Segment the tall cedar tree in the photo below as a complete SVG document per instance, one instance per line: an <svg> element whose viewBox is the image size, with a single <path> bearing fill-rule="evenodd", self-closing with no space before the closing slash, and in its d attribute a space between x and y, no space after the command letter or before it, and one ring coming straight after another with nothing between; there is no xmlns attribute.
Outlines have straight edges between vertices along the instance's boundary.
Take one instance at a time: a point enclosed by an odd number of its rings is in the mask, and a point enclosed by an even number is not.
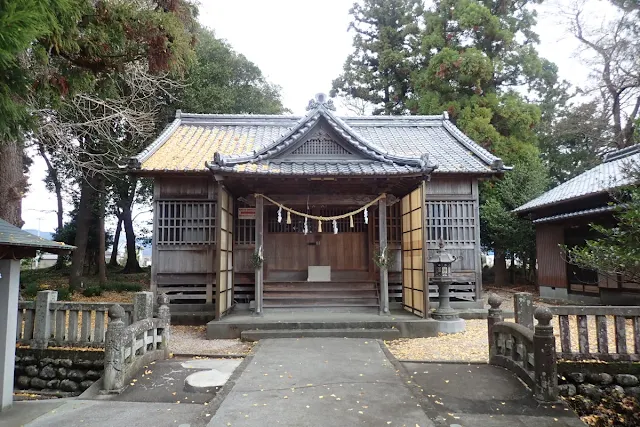
<svg viewBox="0 0 640 427"><path fill-rule="evenodd" d="M420 26L423 4L422 0L364 0L361 4L356 2L350 11L353 20L348 29L356 32L353 41L354 53L348 56L344 66L344 73L334 80L332 94L364 100L374 105L374 114L404 114L407 110L407 103L412 93L411 75L420 64L419 43Z"/></svg>
<svg viewBox="0 0 640 427"><path fill-rule="evenodd" d="M63 35L71 33L82 10L83 0L0 0L0 217L17 226L22 226L21 209L21 200L28 184L24 175L23 142L24 133L31 125L24 100L34 82L33 71L26 65L34 51L31 47L36 40L41 39L50 49L71 48L75 45L73 37L67 38Z"/></svg>
<svg viewBox="0 0 640 427"><path fill-rule="evenodd" d="M443 0L436 3L425 15L426 30L422 39L422 53L427 59L427 65L414 75L415 96L410 105L412 112L423 114L438 114L446 110L462 131L489 150L516 167L504 181L490 182L483 186L481 205L481 220L483 245L495 251L496 284L506 284L506 256L519 257L533 267L535 258L532 223L517 218L510 211L545 190L547 183L545 167L540 159L537 147L536 129L541 117L540 109L517 92L517 88L526 88L534 99L543 100L548 90L557 84L557 69L555 65L539 57L535 47L539 40L533 29L536 13L530 9L535 0L488 0L482 1L460 0ZM516 198L509 190L515 182L523 190Z"/></svg>

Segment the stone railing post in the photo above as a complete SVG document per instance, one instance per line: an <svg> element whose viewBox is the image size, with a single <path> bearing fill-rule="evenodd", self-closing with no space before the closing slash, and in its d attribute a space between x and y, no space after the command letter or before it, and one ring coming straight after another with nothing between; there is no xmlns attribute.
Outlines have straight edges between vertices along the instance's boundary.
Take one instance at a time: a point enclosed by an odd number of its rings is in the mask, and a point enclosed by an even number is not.
<svg viewBox="0 0 640 427"><path fill-rule="evenodd" d="M533 298L532 294L524 292L514 293L514 300L515 322L532 330L534 329L534 324L533 320L535 307L534 308Z"/></svg>
<svg viewBox="0 0 640 427"><path fill-rule="evenodd" d="M134 296L134 301L133 318L132 323L140 320L147 319L151 319L153 315L153 292L137 292Z"/></svg>
<svg viewBox="0 0 640 427"><path fill-rule="evenodd" d="M48 346L48 342L51 337L52 327L53 329L52 321L53 317L50 313L51 303L56 302L58 293L56 291L47 290L37 292L35 307L35 316L32 348L39 349L46 349Z"/></svg>
<svg viewBox="0 0 640 427"><path fill-rule="evenodd" d="M534 358L535 386L534 395L539 401L552 402L558 400L558 386L556 356L556 345L553 331L553 327L550 323L553 317L551 311L546 307L539 307L535 310L534 317L538 322L534 329L533 343L534 353Z"/></svg>
<svg viewBox="0 0 640 427"><path fill-rule="evenodd" d="M122 351L124 335L122 334L125 327L123 320L125 313L124 309L119 304L115 304L108 310L109 321L105 338L104 372L103 377L103 389L108 392L119 392L124 386L124 363Z"/></svg>
<svg viewBox="0 0 640 427"><path fill-rule="evenodd" d="M488 299L488 302L491 308L488 311L487 323L488 335L488 340L489 352L490 358L494 353L495 349L494 348L493 325L500 322L504 320L502 311L499 306L502 304L502 300L499 296L495 294L491 294Z"/></svg>
<svg viewBox="0 0 640 427"><path fill-rule="evenodd" d="M157 302L158 302L157 307L156 317L164 321L164 326L162 332L162 340L161 347L165 353L165 358L170 358L170 310L168 305L169 299L166 294L159 294Z"/></svg>

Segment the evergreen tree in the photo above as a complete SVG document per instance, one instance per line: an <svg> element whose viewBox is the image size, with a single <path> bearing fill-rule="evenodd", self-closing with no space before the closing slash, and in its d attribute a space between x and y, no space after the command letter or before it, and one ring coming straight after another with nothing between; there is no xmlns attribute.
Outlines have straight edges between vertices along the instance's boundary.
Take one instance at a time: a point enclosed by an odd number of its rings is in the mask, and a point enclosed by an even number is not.
<svg viewBox="0 0 640 427"><path fill-rule="evenodd" d="M344 66L344 73L334 80L332 94L365 100L375 106L374 114L403 114L407 112L407 103L413 92L411 77L421 63L421 57L419 53L419 38L421 17L423 10L422 0L364 0L362 4L356 3L349 12L354 19L348 28L356 33L353 40L354 53L348 56Z"/></svg>

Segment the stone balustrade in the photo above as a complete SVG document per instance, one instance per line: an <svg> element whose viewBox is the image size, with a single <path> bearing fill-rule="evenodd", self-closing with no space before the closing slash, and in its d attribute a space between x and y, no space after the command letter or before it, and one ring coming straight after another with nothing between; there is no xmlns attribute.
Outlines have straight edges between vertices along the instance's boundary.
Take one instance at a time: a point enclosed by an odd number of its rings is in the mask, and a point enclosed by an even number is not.
<svg viewBox="0 0 640 427"><path fill-rule="evenodd" d="M109 310L109 322L106 334L105 345L105 361L102 393L120 393L132 377L145 365L157 360L169 358L170 314L168 304L170 299L163 293L158 298L157 310L153 318L148 317L144 314L133 311L141 318L130 325L126 327L123 320L125 313L124 309L118 304L112 306Z"/></svg>

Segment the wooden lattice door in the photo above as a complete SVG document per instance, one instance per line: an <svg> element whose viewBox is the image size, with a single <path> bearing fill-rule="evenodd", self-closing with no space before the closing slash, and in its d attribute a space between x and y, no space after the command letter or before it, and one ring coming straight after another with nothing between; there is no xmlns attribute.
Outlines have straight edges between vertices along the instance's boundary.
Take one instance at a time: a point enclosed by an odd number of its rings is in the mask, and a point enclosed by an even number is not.
<svg viewBox="0 0 640 427"><path fill-rule="evenodd" d="M218 207L217 216L220 221L218 230L219 236L217 240L217 253L218 259L217 263L216 286L216 318L219 319L226 314L233 304L234 285L233 250L233 232L234 228L233 223L234 202L233 198L223 186L220 185L218 195Z"/></svg>
<svg viewBox="0 0 640 427"><path fill-rule="evenodd" d="M401 206L402 224L402 264L403 308L408 311L420 317L427 317L428 309L428 283L425 262L427 254L424 229L425 224L424 193L424 183L409 194L402 198Z"/></svg>

